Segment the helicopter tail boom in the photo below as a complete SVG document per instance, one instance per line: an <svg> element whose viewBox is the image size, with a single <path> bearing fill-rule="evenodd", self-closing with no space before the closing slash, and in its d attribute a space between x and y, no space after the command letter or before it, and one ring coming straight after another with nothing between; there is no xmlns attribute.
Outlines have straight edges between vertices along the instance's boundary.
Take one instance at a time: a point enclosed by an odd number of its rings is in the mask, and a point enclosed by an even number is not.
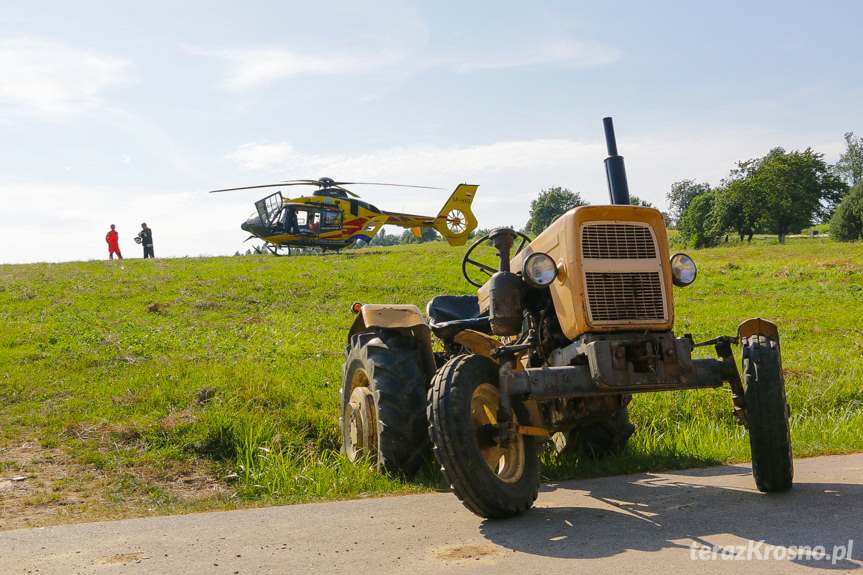
<svg viewBox="0 0 863 575"><path fill-rule="evenodd" d="M470 208L477 191L478 185L461 184L455 190L438 214L434 221L433 227L453 246L460 246L465 244L471 231L477 227L477 221Z"/></svg>

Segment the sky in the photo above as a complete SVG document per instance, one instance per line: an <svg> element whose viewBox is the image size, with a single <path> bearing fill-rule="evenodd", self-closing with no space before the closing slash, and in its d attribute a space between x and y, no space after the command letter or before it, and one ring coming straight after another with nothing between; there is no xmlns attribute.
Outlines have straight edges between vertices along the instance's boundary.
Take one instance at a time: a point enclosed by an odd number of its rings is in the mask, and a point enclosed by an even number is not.
<svg viewBox="0 0 863 575"><path fill-rule="evenodd" d="M152 228L156 257L233 255L250 247L240 226L267 189L209 195L208 190L319 178L436 186L446 190L359 186L351 189L383 210L435 215L459 182L480 185L473 207L481 228L526 225L532 200L544 189L564 186L592 204L609 202L602 161L607 155L601 118L611 115L632 193L664 210L671 184L686 179L717 185L739 161L760 157L779 145L788 151L812 148L834 164L845 149L844 133L863 134L863 1L714 2L450 1L244 1L0 0L0 264L107 259L106 232L115 223L125 257L143 255L133 239L144 221ZM284 189L285 195L301 195L297 187Z"/></svg>

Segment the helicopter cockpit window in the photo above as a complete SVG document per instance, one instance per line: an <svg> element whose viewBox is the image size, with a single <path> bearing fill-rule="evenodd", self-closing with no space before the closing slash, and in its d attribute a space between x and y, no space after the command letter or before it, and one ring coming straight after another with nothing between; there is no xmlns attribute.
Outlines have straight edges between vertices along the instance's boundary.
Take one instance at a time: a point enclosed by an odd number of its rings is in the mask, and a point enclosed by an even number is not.
<svg viewBox="0 0 863 575"><path fill-rule="evenodd" d="M277 192L273 194L255 202L256 211L260 217L263 224L268 226L273 221L283 205L283 198L281 192Z"/></svg>

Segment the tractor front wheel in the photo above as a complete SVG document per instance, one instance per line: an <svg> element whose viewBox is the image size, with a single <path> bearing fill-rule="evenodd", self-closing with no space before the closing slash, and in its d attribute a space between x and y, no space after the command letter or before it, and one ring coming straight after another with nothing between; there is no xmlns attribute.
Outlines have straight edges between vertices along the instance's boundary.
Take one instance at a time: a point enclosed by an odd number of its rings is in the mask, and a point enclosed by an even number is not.
<svg viewBox="0 0 863 575"><path fill-rule="evenodd" d="M793 463L790 437L789 420L790 411L786 399L779 346L777 341L761 335L753 335L743 341L742 361L745 408L748 423L754 480L758 489L763 492L777 492L791 489L793 477Z"/></svg>
<svg viewBox="0 0 863 575"><path fill-rule="evenodd" d="M487 358L477 355L462 355L449 360L434 376L429 394L428 417L430 423L429 434L434 444L434 452L456 495L469 510L485 518L500 518L518 515L531 507L537 496L539 485L539 448L535 437L511 433L503 439L495 425L500 403L497 365ZM528 413L522 404L514 400L512 418L514 422L527 425Z"/></svg>

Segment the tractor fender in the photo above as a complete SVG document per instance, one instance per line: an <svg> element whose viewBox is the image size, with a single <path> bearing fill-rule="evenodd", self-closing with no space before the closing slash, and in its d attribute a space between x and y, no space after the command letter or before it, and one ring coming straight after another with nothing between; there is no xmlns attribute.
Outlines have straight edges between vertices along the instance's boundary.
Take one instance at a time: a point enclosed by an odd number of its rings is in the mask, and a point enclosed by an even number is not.
<svg viewBox="0 0 863 575"><path fill-rule="evenodd" d="M495 349L503 346L503 344L489 335L474 330L466 329L459 333L454 339L455 342L465 347L473 353L479 355L486 357L497 363L497 359L493 357L491 352Z"/></svg>
<svg viewBox="0 0 863 575"><path fill-rule="evenodd" d="M779 334L777 326L771 322L759 317L749 319L741 323L738 327L738 337L742 339L748 338L754 335L760 335L774 339L778 344L779 340Z"/></svg>
<svg viewBox="0 0 863 575"><path fill-rule="evenodd" d="M428 327L426 322L417 306L409 305L364 304L361 308L354 321L348 334L348 338L354 335L372 328L395 329L410 329L420 326Z"/></svg>
<svg viewBox="0 0 863 575"><path fill-rule="evenodd" d="M498 359L492 353L495 349L503 346L503 344L492 336L473 330L465 329L454 338L455 342L463 346L475 354L486 357L499 364ZM517 361L513 372L524 371L524 367L520 361Z"/></svg>
<svg viewBox="0 0 863 575"><path fill-rule="evenodd" d="M363 304L358 312L348 333L348 341L350 341L353 335L373 329L392 329L415 335L418 347L422 353L429 380L436 370L436 365L432 348L430 329L419 308L413 305Z"/></svg>

